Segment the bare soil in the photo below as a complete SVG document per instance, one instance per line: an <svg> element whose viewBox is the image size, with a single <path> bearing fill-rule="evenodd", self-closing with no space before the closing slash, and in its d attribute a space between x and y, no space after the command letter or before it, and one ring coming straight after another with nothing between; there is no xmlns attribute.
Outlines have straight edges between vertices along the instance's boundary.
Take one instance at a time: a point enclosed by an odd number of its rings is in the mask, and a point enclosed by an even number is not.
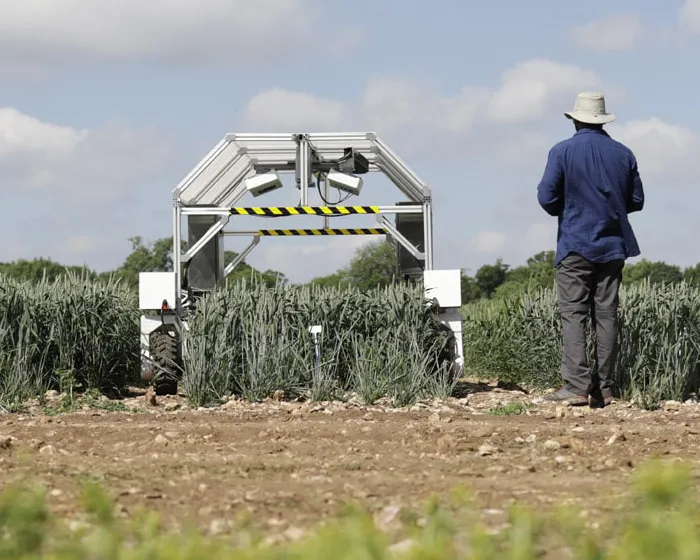
<svg viewBox="0 0 700 560"><path fill-rule="evenodd" d="M512 502L540 508L553 504L572 503L591 519L615 507L629 489L629 478L640 464L653 457L680 458L697 464L700 446L700 404L667 403L662 410L648 412L620 402L601 410L534 404L532 395L478 384L467 386L462 398L420 404L410 409L343 403L305 403L272 401L254 404L234 400L216 409L190 410L182 397L158 397L155 407L143 394L123 401L130 411L113 412L91 408L72 413L52 416L39 412L0 415L0 484L28 478L46 486L52 508L70 518L76 514L81 483L88 478L100 481L114 496L124 516L141 506L160 511L165 522L180 525L192 522L214 533L229 530L241 515L249 515L254 525L271 535L293 536L340 512L345 502L357 503L379 514L380 521L390 522L397 507L420 508L431 496L448 497L455 488L469 488L486 522L497 528L505 519L505 510ZM499 406L520 402L530 406L524 413L497 415L492 412L518 412Z"/></svg>

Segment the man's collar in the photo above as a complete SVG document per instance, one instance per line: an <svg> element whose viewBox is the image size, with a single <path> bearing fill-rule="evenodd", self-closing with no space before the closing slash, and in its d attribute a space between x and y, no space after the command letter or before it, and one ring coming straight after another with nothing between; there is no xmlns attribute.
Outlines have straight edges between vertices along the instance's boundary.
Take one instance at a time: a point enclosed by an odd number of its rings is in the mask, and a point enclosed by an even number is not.
<svg viewBox="0 0 700 560"><path fill-rule="evenodd" d="M609 136L607 132L603 129L583 128L575 132L574 136L591 133L596 134L601 134L607 136Z"/></svg>

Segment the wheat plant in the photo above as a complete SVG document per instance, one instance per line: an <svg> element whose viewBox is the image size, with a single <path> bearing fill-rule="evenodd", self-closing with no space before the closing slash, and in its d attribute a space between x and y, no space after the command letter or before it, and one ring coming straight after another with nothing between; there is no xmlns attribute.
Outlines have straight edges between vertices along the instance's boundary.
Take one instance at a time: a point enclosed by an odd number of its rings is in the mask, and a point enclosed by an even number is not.
<svg viewBox="0 0 700 560"><path fill-rule="evenodd" d="M645 282L622 288L619 315L621 331L615 382L621 397L632 399L648 408L653 408L664 400L680 400L692 396L700 387L700 289L688 284L662 285ZM561 333L555 289L544 289L538 292L497 302L486 301L463 307L463 331L466 367L471 372L533 387L556 387L560 382ZM590 361L594 364L594 349L592 328L589 324L588 348Z"/></svg>
<svg viewBox="0 0 700 560"><path fill-rule="evenodd" d="M138 308L133 294L115 281L95 282L84 276L68 275L53 281L45 280L35 283L17 281L0 276L0 400L7 404L19 402L30 397L41 396L48 388L59 388L58 371L71 371L77 384L87 389L120 390L130 381L134 379L139 367L138 326Z"/></svg>
<svg viewBox="0 0 700 560"><path fill-rule="evenodd" d="M270 288L254 281L238 283L228 289L214 292L201 300L191 320L185 342L187 355L183 382L189 398L197 405L209 404L229 395L239 395L247 399L261 400L280 390L290 397L330 400L355 392L368 402L387 396L397 403L408 403L424 396L450 392L455 376L448 370L450 337L437 320L434 310L426 306L421 287L417 285L400 285L363 292L349 287L331 288L312 285ZM308 328L314 325L321 325L319 365L314 362L314 344Z"/></svg>

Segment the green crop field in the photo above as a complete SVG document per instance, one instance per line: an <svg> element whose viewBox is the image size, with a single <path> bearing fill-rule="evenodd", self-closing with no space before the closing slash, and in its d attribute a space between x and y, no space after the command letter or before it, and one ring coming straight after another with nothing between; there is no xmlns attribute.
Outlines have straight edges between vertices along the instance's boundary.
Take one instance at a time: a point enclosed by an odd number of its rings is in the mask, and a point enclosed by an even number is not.
<svg viewBox="0 0 700 560"><path fill-rule="evenodd" d="M134 292L118 283L70 276L31 284L0 277L0 463L4 470L0 500L0 558L111 559L161 558L376 559L390 558L461 559L514 558L644 559L700 557L700 515L695 472L700 456L693 420L700 418L693 405L679 402L694 398L699 385L700 290L689 285L637 285L623 289L621 307L622 336L617 379L621 398L637 406L599 413L540 410L524 391L496 392L495 381L537 392L557 385L560 338L554 291L544 289L508 299L484 300L463 307L465 376L491 380L464 393L464 381L447 369L450 338L422 297L420 286L398 285L368 291L318 286L275 288L242 282L202 299L185 340L188 357L181 377L185 400L135 406L115 399L139 383L139 313ZM214 503L228 523L244 513L293 519L299 514L323 523L306 525L300 540L269 541L263 530L241 522L221 536L158 523L159 515L209 511ZM391 536L375 523L377 509L393 499L394 491L429 504L403 510ZM447 493L447 480L451 487L480 488L480 497L502 506L507 518L498 528L484 524L478 500ZM582 506L563 506L564 495L585 501L589 509L608 483L621 498L614 506L582 518ZM309 325L322 325L320 364L316 367ZM535 504L552 487L551 508ZM589 487L592 473L606 473L594 490ZM229 408L238 401L260 405L256 408ZM527 505L503 496L531 496ZM611 426L626 430L626 436L606 433ZM350 408L332 408L333 403L354 402ZM318 408L304 408L298 403L319 403Z"/></svg>

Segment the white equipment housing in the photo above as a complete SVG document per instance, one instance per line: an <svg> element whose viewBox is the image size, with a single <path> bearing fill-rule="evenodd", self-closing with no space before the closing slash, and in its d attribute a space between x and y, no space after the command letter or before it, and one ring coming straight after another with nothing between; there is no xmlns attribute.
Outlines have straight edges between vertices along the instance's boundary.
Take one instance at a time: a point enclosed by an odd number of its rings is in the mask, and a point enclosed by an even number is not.
<svg viewBox="0 0 700 560"><path fill-rule="evenodd" d="M363 185L363 181L362 178L333 171L328 173L327 178L330 186L354 195L359 195Z"/></svg>
<svg viewBox="0 0 700 560"><path fill-rule="evenodd" d="M404 277L422 277L427 298L437 300L440 310L439 319L454 332L456 340L454 366L462 369L461 276L460 270L433 270L432 194L430 189L375 133L321 133L227 134L191 171L173 190L173 272L142 272L139 278L139 302L141 311L142 377L149 380L160 371L168 370L161 353L170 353L169 360L180 361L184 358L181 342L181 332L187 329L187 318L198 296L214 289L251 253L263 237L309 235L385 235L397 248L397 272ZM390 206L309 206L309 186L315 186L314 175L323 180L326 200L330 186L358 197L364 184L360 174L382 172L407 199ZM320 229L300 229L224 230L233 216L242 221L248 216L261 216L272 219L293 219L300 215L319 215L324 223ZM235 207L236 203L247 193L258 196L283 188L279 173L294 173L300 197L298 205L293 207ZM374 215L379 227L337 229L329 227L329 219L358 214ZM229 263L224 262L224 236L246 236L251 238L250 244ZM183 217L187 220L188 246L184 254L181 249ZM388 220L386 214L395 214L395 222ZM158 332L157 349L153 344Z"/></svg>

